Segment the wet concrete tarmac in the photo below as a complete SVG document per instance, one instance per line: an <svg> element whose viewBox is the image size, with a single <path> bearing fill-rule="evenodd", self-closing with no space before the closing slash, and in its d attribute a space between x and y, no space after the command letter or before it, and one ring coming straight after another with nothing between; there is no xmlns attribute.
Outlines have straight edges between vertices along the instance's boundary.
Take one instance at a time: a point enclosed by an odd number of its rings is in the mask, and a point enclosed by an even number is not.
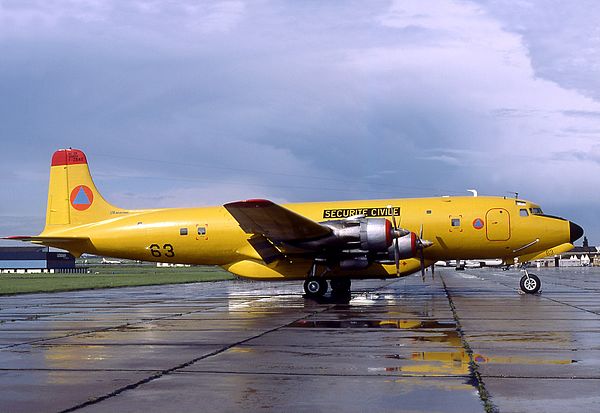
<svg viewBox="0 0 600 413"><path fill-rule="evenodd" d="M413 276L396 280L354 282L351 301L325 299L319 303L302 298L301 283L261 283L238 281L0 297L0 412L77 412L250 411L342 411L504 412L538 411L551 412L600 411L600 269L581 269L544 269L537 272L543 283L543 294L532 296L518 294L518 272L482 269L459 272L452 270L437 271L435 280Z"/></svg>

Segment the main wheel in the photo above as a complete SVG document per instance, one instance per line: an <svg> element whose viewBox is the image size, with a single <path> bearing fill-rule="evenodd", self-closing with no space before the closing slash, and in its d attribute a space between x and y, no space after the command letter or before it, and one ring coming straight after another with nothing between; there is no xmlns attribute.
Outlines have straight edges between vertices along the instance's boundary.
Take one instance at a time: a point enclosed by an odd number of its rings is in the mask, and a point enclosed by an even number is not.
<svg viewBox="0 0 600 413"><path fill-rule="evenodd" d="M535 294L540 290L541 286L541 281L535 274L529 274L522 277L520 281L520 287L522 291L528 294Z"/></svg>
<svg viewBox="0 0 600 413"><path fill-rule="evenodd" d="M310 278L304 281L304 289L305 293L309 296L323 296L327 292L328 288L327 280L323 278Z"/></svg>
<svg viewBox="0 0 600 413"><path fill-rule="evenodd" d="M345 293L350 292L351 284L351 280L348 278L343 277L341 278L332 278L331 281L331 287L334 293Z"/></svg>

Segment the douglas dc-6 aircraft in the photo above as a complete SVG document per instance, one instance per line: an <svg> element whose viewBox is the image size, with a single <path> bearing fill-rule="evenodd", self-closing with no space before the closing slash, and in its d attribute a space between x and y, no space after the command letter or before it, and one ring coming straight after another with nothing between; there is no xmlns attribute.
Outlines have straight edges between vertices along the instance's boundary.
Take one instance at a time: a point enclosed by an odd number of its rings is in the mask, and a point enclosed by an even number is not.
<svg viewBox="0 0 600 413"><path fill-rule="evenodd" d="M76 149L60 149L52 157L45 229L39 236L16 236L8 238L65 249L77 256L88 253L111 257L173 263L218 265L239 276L262 280L303 280L307 297L323 296L331 286L334 293L349 293L352 279L403 277L424 269L439 260L458 260L502 258L506 264L521 263L571 250L574 241L583 236L583 228L567 220L544 214L538 205L525 200L501 197L447 197L302 203L279 205L263 198L229 203L218 207L126 210L112 206L101 195L92 181L85 153ZM536 293L541 285L538 276L525 273L519 285L525 293Z"/></svg>

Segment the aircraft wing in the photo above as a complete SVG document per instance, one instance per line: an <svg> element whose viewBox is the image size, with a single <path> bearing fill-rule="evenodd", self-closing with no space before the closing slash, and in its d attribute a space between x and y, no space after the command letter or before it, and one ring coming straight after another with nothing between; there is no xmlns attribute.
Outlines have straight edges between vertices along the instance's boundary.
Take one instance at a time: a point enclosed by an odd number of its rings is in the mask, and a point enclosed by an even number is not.
<svg viewBox="0 0 600 413"><path fill-rule="evenodd" d="M331 229L268 200L258 199L249 200L229 203L224 205L227 210L236 220L244 232L254 234L259 234L275 242L286 242L316 239L329 235L332 231Z"/></svg>

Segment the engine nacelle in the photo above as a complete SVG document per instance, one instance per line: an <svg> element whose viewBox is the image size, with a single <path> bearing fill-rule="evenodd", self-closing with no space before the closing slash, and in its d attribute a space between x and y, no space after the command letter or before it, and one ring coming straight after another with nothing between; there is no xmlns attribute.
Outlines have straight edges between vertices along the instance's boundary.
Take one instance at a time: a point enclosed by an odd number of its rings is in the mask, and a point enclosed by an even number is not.
<svg viewBox="0 0 600 413"><path fill-rule="evenodd" d="M330 227L333 231L333 240L330 241L346 249L353 249L371 252L380 252L387 251L392 244L395 232L389 220L382 218L374 218L368 219L362 218L353 220L326 221L321 224Z"/></svg>
<svg viewBox="0 0 600 413"><path fill-rule="evenodd" d="M414 232L410 232L410 233L394 240L392 244L388 250L388 256L391 261L395 260L396 248L394 244L397 243L398 245L398 259L406 259L415 257L417 252L417 237Z"/></svg>
<svg viewBox="0 0 600 413"><path fill-rule="evenodd" d="M367 268L371 263L376 262L390 264L395 262L396 256L400 259L412 258L416 256L418 238L415 233L400 229L394 229L390 221L384 218L368 218L358 217L354 219L334 220L319 223L332 229L332 233L326 237L314 240L295 243L294 246L308 250L319 251L322 258L333 264L337 263L342 270L359 270Z"/></svg>

